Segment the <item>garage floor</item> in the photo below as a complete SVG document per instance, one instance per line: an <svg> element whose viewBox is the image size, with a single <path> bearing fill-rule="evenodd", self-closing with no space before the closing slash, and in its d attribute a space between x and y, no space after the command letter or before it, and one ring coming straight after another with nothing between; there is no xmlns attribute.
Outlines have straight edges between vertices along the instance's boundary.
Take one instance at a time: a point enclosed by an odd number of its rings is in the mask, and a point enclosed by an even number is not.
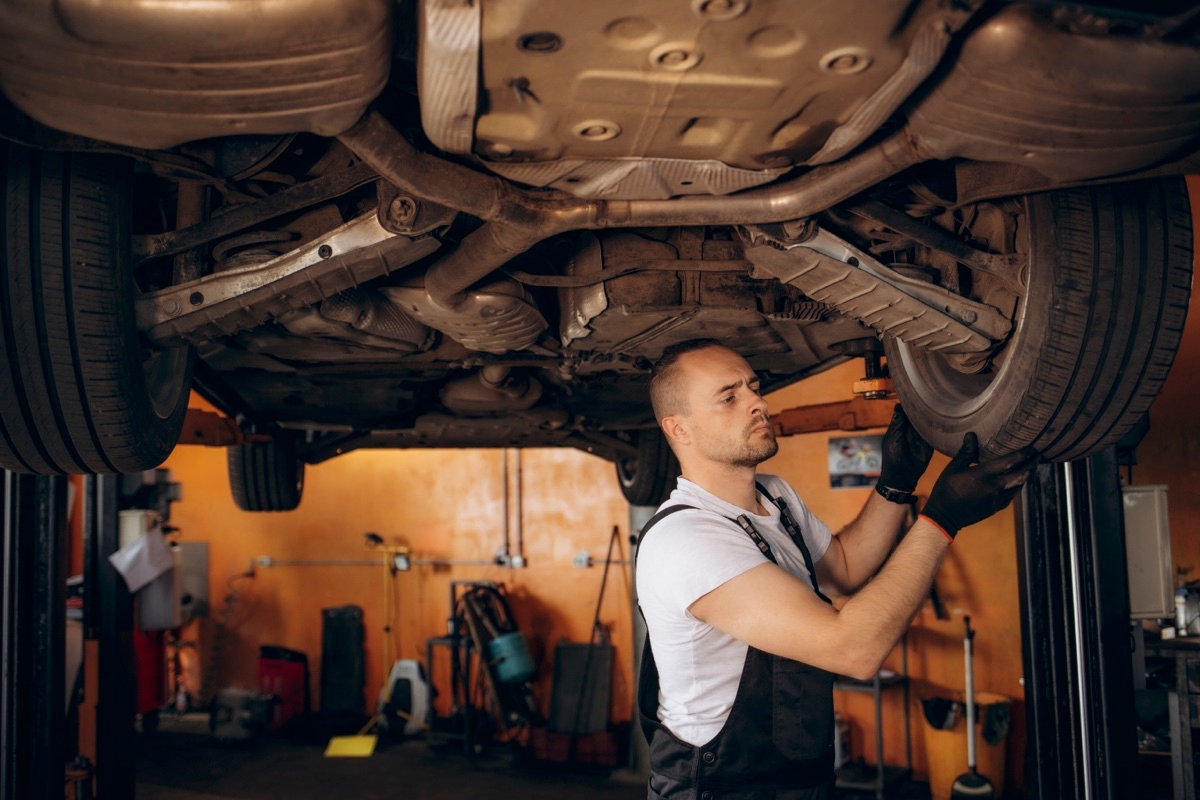
<svg viewBox="0 0 1200 800"><path fill-rule="evenodd" d="M401 797L416 800L492 800L496 798L522 798L526 800L644 800L646 792L642 778L581 774L514 768L505 752L468 758L457 750L430 749L422 740L382 745L371 758L324 759L324 744L304 744L282 738L265 736L242 743L218 743L208 733L207 715L191 714L180 717L164 717L157 735L137 735L137 800L327 800L334 797L364 800ZM899 797L914 800L930 798L927 784L910 784Z"/></svg>
<svg viewBox="0 0 1200 800"><path fill-rule="evenodd" d="M240 743L219 743L208 735L206 714L190 714L183 717L164 717L155 736L137 735L137 800L326 800L337 797L358 800L405 797L415 800L490 800L500 798L607 800L645 800L645 788L641 778L623 781L604 776L570 774L514 768L505 751L470 758L455 750L430 749L422 740L382 744L371 758L326 759L323 743L299 743L283 738L266 736Z"/></svg>

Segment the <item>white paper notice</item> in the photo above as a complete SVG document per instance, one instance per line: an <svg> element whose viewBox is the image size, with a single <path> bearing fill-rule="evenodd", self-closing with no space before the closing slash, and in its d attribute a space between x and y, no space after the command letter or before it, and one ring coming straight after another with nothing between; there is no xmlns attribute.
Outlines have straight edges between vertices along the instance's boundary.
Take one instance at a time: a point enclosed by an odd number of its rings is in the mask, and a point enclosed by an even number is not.
<svg viewBox="0 0 1200 800"><path fill-rule="evenodd" d="M160 528L156 527L144 535L136 539L110 556L109 561L124 579L130 592L136 592L174 566L173 557Z"/></svg>

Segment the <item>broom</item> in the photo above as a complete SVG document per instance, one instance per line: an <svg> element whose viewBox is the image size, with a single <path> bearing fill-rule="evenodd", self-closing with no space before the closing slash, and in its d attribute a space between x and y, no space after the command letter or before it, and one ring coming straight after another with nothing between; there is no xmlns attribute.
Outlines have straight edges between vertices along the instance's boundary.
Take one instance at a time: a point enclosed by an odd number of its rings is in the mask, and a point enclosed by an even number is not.
<svg viewBox="0 0 1200 800"><path fill-rule="evenodd" d="M966 674L967 734L968 738L968 772L961 775L955 780L951 788L951 800L970 800L974 798L996 798L995 789L988 779L978 773L976 766L975 735L975 723L976 711L974 697L973 674L973 643L974 633L970 627L970 617L966 615L964 643Z"/></svg>

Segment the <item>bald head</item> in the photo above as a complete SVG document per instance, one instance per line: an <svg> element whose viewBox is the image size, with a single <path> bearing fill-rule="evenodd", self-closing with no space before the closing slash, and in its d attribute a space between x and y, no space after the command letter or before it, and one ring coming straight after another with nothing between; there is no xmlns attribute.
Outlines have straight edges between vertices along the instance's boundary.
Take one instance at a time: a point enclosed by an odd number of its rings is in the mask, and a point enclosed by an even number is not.
<svg viewBox="0 0 1200 800"><path fill-rule="evenodd" d="M650 387L650 397L656 420L661 424L664 417L688 413L687 395L682 384L682 371L679 365L680 359L687 354L712 348L728 349L718 340L711 338L698 338L677 343L667 347L652 369Z"/></svg>

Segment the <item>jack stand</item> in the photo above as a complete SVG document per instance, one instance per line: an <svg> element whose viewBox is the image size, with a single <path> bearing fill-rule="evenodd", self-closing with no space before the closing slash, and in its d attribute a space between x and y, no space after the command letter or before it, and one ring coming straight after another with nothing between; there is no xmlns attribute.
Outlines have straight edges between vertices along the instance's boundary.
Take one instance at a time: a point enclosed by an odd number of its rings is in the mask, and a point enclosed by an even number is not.
<svg viewBox="0 0 1200 800"><path fill-rule="evenodd" d="M884 370L880 363L879 354L873 351L868 351L863 353L865 365L865 375L863 379L853 382L853 392L868 400L884 400L894 393L894 387L891 379L884 374Z"/></svg>

